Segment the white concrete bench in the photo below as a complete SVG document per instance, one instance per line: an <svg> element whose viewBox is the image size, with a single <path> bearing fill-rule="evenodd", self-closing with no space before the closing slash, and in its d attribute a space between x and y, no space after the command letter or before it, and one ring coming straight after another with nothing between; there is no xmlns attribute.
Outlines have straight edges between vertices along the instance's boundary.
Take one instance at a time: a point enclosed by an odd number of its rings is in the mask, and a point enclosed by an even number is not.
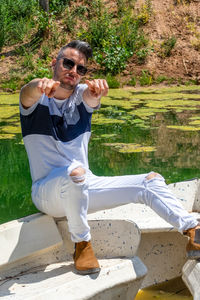
<svg viewBox="0 0 200 300"><path fill-rule="evenodd" d="M148 273L144 280L142 285L143 287L168 280L182 275L182 268L187 259L185 249L188 239L177 232L177 230L171 225L158 216L152 209L142 204L130 204L122 206L116 208L98 212L89 215L89 218L98 220L107 218L110 219L117 219L130 220L136 223L141 231L141 242L137 254L148 268ZM197 178L193 180L170 184L169 187L178 198L179 200L186 209L198 219L200 219L200 182Z"/></svg>
<svg viewBox="0 0 200 300"><path fill-rule="evenodd" d="M193 299L195 300L199 300L200 298L200 260L198 261L192 260L188 260L185 264L183 268L183 273L182 278L183 280L186 284L190 291L193 296Z"/></svg>
<svg viewBox="0 0 200 300"><path fill-rule="evenodd" d="M146 268L139 258L135 255L140 242L140 232L137 226L132 221L116 220L90 220L90 224L94 250L99 260L101 267L101 273L84 276L77 274L74 268L72 257L74 250L74 246L70 239L66 219L56 220L48 216L41 214L37 214L0 225L0 296L4 299L33 299L37 300L64 299L97 299L122 299L133 300L147 272Z"/></svg>

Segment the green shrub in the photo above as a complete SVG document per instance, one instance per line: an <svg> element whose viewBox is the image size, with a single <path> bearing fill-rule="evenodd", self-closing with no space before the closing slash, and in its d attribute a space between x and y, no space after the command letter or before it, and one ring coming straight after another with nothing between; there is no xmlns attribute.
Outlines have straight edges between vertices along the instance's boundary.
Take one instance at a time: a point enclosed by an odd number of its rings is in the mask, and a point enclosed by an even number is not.
<svg viewBox="0 0 200 300"><path fill-rule="evenodd" d="M49 46L50 45L44 44L42 47L42 58L45 60L49 57L51 50Z"/></svg>
<svg viewBox="0 0 200 300"><path fill-rule="evenodd" d="M120 86L120 82L116 79L117 78L111 75L112 74L107 74L106 79L106 80L108 84L109 88L119 88Z"/></svg>
<svg viewBox="0 0 200 300"><path fill-rule="evenodd" d="M148 70L142 70L142 75L139 77L139 81L141 86L150 85L152 84L152 77Z"/></svg>
<svg viewBox="0 0 200 300"><path fill-rule="evenodd" d="M27 69L32 70L34 69L33 56L33 54L31 53L26 53L23 61L22 62L22 66Z"/></svg>
<svg viewBox="0 0 200 300"><path fill-rule="evenodd" d="M138 51L138 56L141 62L147 55L147 51L143 50L140 54L139 50L147 44L147 39L145 39L143 33L139 29L137 19L133 17L132 1L118 0L118 14L123 13L120 18L115 16L107 10L100 0L96 1L92 1L91 6L89 6L89 11L88 15L91 15L91 11L93 11L94 15L93 19L88 18L87 24L87 28L81 30L78 34L78 38L89 42L94 51L94 57L97 62L102 68L105 74L109 73L115 75L125 69L128 58L132 56L135 51Z"/></svg>
<svg viewBox="0 0 200 300"><path fill-rule="evenodd" d="M9 89L10 90L15 91L20 88L20 86L21 78L18 76L12 76L10 79L6 80L3 81L1 85L1 88L5 89Z"/></svg>
<svg viewBox="0 0 200 300"><path fill-rule="evenodd" d="M146 48L141 48L143 49L139 49L136 53L137 59L139 64L144 64L148 54L149 50Z"/></svg>
<svg viewBox="0 0 200 300"><path fill-rule="evenodd" d="M157 78L155 79L155 83L159 83L158 84L163 82L166 81L167 81L167 77L163 75L161 75L157 76Z"/></svg>
<svg viewBox="0 0 200 300"><path fill-rule="evenodd" d="M110 73L113 75L120 73L120 71L124 70L126 66L127 58L129 58L132 54L132 52L123 47L119 45L118 38L115 36L113 36L111 41L109 43L105 43L105 44L103 48L103 53L96 52L94 56L95 60L104 68L105 73Z"/></svg>
<svg viewBox="0 0 200 300"><path fill-rule="evenodd" d="M137 80L136 82L136 77L133 76L129 82L128 81L128 85L132 86L136 86Z"/></svg>
<svg viewBox="0 0 200 300"><path fill-rule="evenodd" d="M0 45L1 49L4 45L11 45L18 42L21 42L30 28L34 27L34 19L33 17L35 14L37 3L35 0L23 1L25 0L14 0L16 1L8 0L1 0L0 11L0 34L1 40Z"/></svg>
<svg viewBox="0 0 200 300"><path fill-rule="evenodd" d="M191 79L189 80L184 83L186 86L193 85L198 85L199 83L198 79Z"/></svg>
<svg viewBox="0 0 200 300"><path fill-rule="evenodd" d="M164 58L165 57L169 57L171 54L172 50L175 46L176 42L176 38L173 36L169 38L168 38L161 43L159 55L160 56Z"/></svg>

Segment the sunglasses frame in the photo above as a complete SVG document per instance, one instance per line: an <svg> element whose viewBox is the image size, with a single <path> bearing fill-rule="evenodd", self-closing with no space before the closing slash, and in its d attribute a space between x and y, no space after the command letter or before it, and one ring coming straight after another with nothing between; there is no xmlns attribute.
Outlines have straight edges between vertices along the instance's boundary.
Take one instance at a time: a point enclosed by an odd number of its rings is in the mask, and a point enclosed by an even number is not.
<svg viewBox="0 0 200 300"><path fill-rule="evenodd" d="M69 59L65 57L61 59L63 59L63 67L68 70L71 70L76 64L77 68L77 74L81 76L84 76L87 72L88 71L87 67L86 67L82 65L78 65L71 59Z"/></svg>

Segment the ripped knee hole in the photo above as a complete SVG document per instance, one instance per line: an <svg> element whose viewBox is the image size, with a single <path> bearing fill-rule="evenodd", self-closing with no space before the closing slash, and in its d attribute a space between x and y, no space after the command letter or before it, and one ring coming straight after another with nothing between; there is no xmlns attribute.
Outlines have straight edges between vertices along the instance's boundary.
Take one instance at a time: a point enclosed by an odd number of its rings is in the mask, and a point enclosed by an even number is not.
<svg viewBox="0 0 200 300"><path fill-rule="evenodd" d="M158 173L153 172L151 173L150 174L146 176L146 180L149 180L156 177L163 177Z"/></svg>
<svg viewBox="0 0 200 300"><path fill-rule="evenodd" d="M72 171L70 174L70 176L73 182L76 183L80 183L84 181L85 179L85 173L86 173L84 169L81 167L77 167L79 168L76 168L73 170Z"/></svg>

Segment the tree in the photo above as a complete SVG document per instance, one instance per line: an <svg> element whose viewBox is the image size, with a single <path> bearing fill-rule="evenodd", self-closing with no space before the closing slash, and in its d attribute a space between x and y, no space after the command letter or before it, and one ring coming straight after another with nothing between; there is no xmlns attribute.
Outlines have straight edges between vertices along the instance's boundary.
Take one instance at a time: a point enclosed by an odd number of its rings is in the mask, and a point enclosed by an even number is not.
<svg viewBox="0 0 200 300"><path fill-rule="evenodd" d="M39 0L39 3L43 10L48 13L49 11L49 0Z"/></svg>

